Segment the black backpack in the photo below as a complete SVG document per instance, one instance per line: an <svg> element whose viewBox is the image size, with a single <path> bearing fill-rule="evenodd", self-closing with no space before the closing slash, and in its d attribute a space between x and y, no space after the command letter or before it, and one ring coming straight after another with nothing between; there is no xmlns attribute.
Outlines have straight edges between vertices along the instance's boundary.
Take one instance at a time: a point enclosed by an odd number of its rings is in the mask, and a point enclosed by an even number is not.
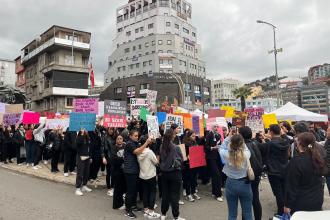
<svg viewBox="0 0 330 220"><path fill-rule="evenodd" d="M252 168L256 177L261 176L263 169L262 158L260 150L258 147L257 143L254 141L252 141L246 144L251 153L250 162Z"/></svg>

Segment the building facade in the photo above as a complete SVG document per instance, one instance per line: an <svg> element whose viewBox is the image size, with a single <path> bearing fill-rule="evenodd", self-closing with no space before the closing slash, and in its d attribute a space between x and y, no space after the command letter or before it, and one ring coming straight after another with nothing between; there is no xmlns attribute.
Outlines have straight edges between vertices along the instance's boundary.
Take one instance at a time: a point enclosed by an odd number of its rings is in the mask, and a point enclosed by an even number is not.
<svg viewBox="0 0 330 220"><path fill-rule="evenodd" d="M330 91L328 86L313 85L311 86L302 87L301 94L301 98L302 108L316 113L323 114L330 116L329 111L330 106L329 99L330 95Z"/></svg>
<svg viewBox="0 0 330 220"><path fill-rule="evenodd" d="M105 74L105 88L118 79L125 78L154 73L161 73L171 75L174 73L181 74L186 74L203 78L206 76L205 63L202 59L201 52L201 45L197 43L197 29L191 24L192 8L191 4L184 0L152 0L148 1L142 0L130 0L129 3L117 9L116 37L113 41L113 51L108 60L108 70Z"/></svg>
<svg viewBox="0 0 330 220"><path fill-rule="evenodd" d="M88 77L89 71L88 66L90 51L90 43L91 33L58 26L54 25L43 33L36 39L24 47L21 51L21 61L25 69L26 91L26 95L29 100L25 108L35 111L70 112L73 108L73 99L76 97L83 97L88 96Z"/></svg>
<svg viewBox="0 0 330 220"><path fill-rule="evenodd" d="M20 56L15 59L15 65L16 81L15 86L23 91L25 91L26 90L25 85L26 82L25 77L25 69L21 62L21 56Z"/></svg>
<svg viewBox="0 0 330 220"><path fill-rule="evenodd" d="M329 80L330 76L330 64L324 63L326 64L320 65L318 65L310 68L308 72L308 81L309 85L315 85L324 84Z"/></svg>
<svg viewBox="0 0 330 220"><path fill-rule="evenodd" d="M8 85L15 86L15 61L4 59L0 59L0 86L3 85Z"/></svg>
<svg viewBox="0 0 330 220"><path fill-rule="evenodd" d="M180 105L190 110L199 109L207 109L211 104L211 97L210 88L211 84L210 80L207 80L200 77L193 76L189 76L187 81L183 82L172 76L161 73L152 73L126 78L118 79L104 90L100 96L100 100L107 100L105 99L126 101L128 105L130 102L130 98L145 98L146 96L147 90L154 90L158 91L157 98L157 107L160 108L163 103L166 102L170 105ZM186 78L186 74L180 74L181 78ZM185 91L181 91L183 87Z"/></svg>
<svg viewBox="0 0 330 220"><path fill-rule="evenodd" d="M275 98L268 98L258 99L259 98L251 100L246 100L246 108L253 107L261 107L265 110L264 111L268 113L273 111L277 109L276 107L277 105L277 99ZM230 106L234 107L237 111L241 111L241 104L240 100L236 100L232 101L224 101L219 103L213 104L214 107L229 106ZM280 102L280 108L283 104L283 102L281 99Z"/></svg>
<svg viewBox="0 0 330 220"><path fill-rule="evenodd" d="M301 88L286 88L281 90L281 96L283 100L283 103L286 104L287 102L291 102L296 105L300 107L302 107L301 100Z"/></svg>
<svg viewBox="0 0 330 220"><path fill-rule="evenodd" d="M233 93L234 90L244 85L243 84L243 83L238 80L232 79L222 79L220 80L212 80L211 84L212 102L213 103L219 103L223 101L237 100Z"/></svg>

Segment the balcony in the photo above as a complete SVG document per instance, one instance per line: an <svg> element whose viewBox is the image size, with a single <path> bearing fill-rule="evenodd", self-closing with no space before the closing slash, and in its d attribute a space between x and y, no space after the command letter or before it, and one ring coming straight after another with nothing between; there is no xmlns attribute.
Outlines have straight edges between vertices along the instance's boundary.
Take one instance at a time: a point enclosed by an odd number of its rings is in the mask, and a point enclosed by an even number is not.
<svg viewBox="0 0 330 220"><path fill-rule="evenodd" d="M88 89L83 89L71 88L53 87L51 88L47 88L43 90L42 96L43 98L49 96L56 95L60 95L60 96L64 95L69 96L88 96Z"/></svg>
<svg viewBox="0 0 330 220"><path fill-rule="evenodd" d="M52 38L38 47L32 51L25 55L22 55L22 63L24 63L26 62L40 53L54 45L62 46L73 47L74 49L89 50L90 50L90 44L86 43L69 40L55 37L56 38Z"/></svg>
<svg viewBox="0 0 330 220"><path fill-rule="evenodd" d="M162 0L159 2L159 6L162 7L169 7L169 1L167 0Z"/></svg>

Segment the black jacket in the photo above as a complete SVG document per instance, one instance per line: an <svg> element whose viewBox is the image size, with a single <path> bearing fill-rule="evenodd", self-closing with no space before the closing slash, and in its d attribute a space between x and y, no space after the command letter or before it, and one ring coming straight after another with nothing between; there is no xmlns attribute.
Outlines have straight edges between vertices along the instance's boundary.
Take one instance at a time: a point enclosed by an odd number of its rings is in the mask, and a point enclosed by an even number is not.
<svg viewBox="0 0 330 220"><path fill-rule="evenodd" d="M76 139L77 153L78 156L85 156L89 157L91 156L90 153L90 142L85 136L79 135L78 135Z"/></svg>
<svg viewBox="0 0 330 220"><path fill-rule="evenodd" d="M211 150L211 147L213 147L217 146L217 143L221 144L221 135L212 131L210 131L206 136L206 140L205 147L204 147L206 155L206 159L215 159L220 161L220 156L218 150Z"/></svg>
<svg viewBox="0 0 330 220"><path fill-rule="evenodd" d="M326 153L326 157L325 157L327 165L328 171L328 175L326 176L330 177L330 139L328 138L325 143L325 146L324 146Z"/></svg>
<svg viewBox="0 0 330 220"><path fill-rule="evenodd" d="M266 143L262 144L260 148L263 156L263 160L267 168L269 176L270 175L272 175L284 178L285 171L288 163L289 157L289 150L290 146L289 141L280 137L276 137Z"/></svg>
<svg viewBox="0 0 330 220"><path fill-rule="evenodd" d="M65 134L64 139L64 143L63 141L64 147L64 151L77 150L76 137L77 139L77 132L73 131L67 131Z"/></svg>
<svg viewBox="0 0 330 220"><path fill-rule="evenodd" d="M90 154L93 159L101 159L101 157L103 154L102 150L102 146L101 133L99 132L89 132L90 142Z"/></svg>
<svg viewBox="0 0 330 220"><path fill-rule="evenodd" d="M24 146L25 136L23 135L22 137L21 133L17 130L17 132L16 130L13 137L13 141L16 146Z"/></svg>
<svg viewBox="0 0 330 220"><path fill-rule="evenodd" d="M259 144L257 141L247 140L245 140L245 143L248 149L250 150L251 154L250 160L251 166L253 169L254 173L256 177L261 176L263 168L262 160L262 156L260 151Z"/></svg>
<svg viewBox="0 0 330 220"><path fill-rule="evenodd" d="M117 175L123 174L123 169L124 157L123 152L125 148L125 145L122 146L122 148L117 147L119 146L113 145L112 144L111 149L110 159L111 163L112 175L116 176Z"/></svg>

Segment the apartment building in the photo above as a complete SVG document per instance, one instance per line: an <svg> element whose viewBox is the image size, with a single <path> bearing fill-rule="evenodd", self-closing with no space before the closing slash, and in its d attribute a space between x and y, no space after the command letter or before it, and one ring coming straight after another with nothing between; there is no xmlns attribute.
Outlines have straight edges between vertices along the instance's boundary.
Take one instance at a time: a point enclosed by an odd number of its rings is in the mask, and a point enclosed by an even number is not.
<svg viewBox="0 0 330 220"><path fill-rule="evenodd" d="M15 67L16 79L15 86L23 91L25 91L25 82L26 84L25 75L25 69L21 62L21 56L18 56L15 60Z"/></svg>
<svg viewBox="0 0 330 220"><path fill-rule="evenodd" d="M330 103L329 99L330 95L330 90L328 86L322 85L324 86L316 85L310 85L312 86L308 86L302 87L301 92L301 102L302 108L316 113L328 115L329 118L330 116Z"/></svg>
<svg viewBox="0 0 330 220"><path fill-rule="evenodd" d="M44 32L38 38L33 40L21 50L21 62L25 69L26 91L26 95L29 101L26 106L28 109L41 112L45 111L62 112L70 112L73 108L73 99L76 97L84 97L88 96L88 78L89 72L88 65L90 53L90 43L91 33L64 27L54 25Z"/></svg>
<svg viewBox="0 0 330 220"><path fill-rule="evenodd" d="M244 85L243 84L241 81L233 79L221 79L219 80L212 80L211 85L212 99L212 103L219 103L223 101L237 100L233 93L234 90Z"/></svg>
<svg viewBox="0 0 330 220"><path fill-rule="evenodd" d="M15 86L15 62L12 60L4 59L0 59L0 86L4 85L8 85Z"/></svg>
<svg viewBox="0 0 330 220"><path fill-rule="evenodd" d="M322 65L317 65L310 68L308 72L308 81L309 85L316 85L325 84L330 78L330 64L326 63Z"/></svg>

